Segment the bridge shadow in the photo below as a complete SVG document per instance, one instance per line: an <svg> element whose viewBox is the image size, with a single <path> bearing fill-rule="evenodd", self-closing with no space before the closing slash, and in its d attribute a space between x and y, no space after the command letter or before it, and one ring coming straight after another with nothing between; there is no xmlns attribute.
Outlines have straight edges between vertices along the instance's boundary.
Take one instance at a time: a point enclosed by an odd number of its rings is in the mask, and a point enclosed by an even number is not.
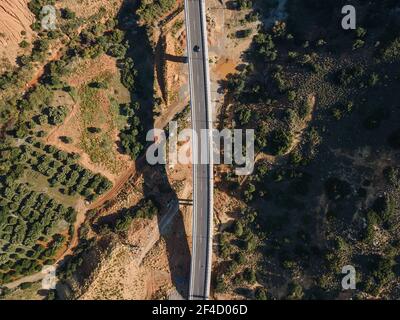
<svg viewBox="0 0 400 320"><path fill-rule="evenodd" d="M169 54L165 54L165 59L168 61L179 63L186 63L187 61L187 57L185 56L177 56Z"/></svg>
<svg viewBox="0 0 400 320"><path fill-rule="evenodd" d="M166 70L167 66L166 65L167 61L178 63L187 63L187 57L183 56L179 56L173 55L166 53L167 43L166 36L163 34L161 34L157 42L155 49L155 59L156 63L155 67L157 78L157 82L160 88L162 94L162 98L167 105L169 100L168 97L168 93L166 75Z"/></svg>
<svg viewBox="0 0 400 320"><path fill-rule="evenodd" d="M176 193L169 182L165 165L159 165L151 166L144 160L143 155L136 162L136 168L137 172L142 174L144 179L143 186L144 198L150 198L155 200L159 208L158 221L158 225L161 236L165 242L168 261L172 282L177 290L184 299L188 297L190 265L190 251L182 215L180 211L175 216L170 226L161 225L162 220L170 209L170 203L180 203ZM154 109L156 104L154 90L154 73L156 61L155 52L151 46L146 29L137 24L137 17L135 13L138 5L137 1L125 0L118 15L119 27L126 32L126 40L130 47L127 53L128 57L132 58L138 72L135 83L135 88L131 94L131 100L139 102L140 108L138 115L142 123L141 140L145 141L146 133L150 130L154 128L154 121L155 113ZM165 58L180 60L167 54ZM146 144L144 151L148 146Z"/></svg>

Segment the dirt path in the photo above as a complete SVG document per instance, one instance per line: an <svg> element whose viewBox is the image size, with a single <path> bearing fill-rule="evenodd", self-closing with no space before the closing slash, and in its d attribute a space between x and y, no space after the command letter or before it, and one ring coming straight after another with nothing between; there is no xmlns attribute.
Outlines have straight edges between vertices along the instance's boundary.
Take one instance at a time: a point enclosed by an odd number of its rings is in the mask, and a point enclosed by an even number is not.
<svg viewBox="0 0 400 320"><path fill-rule="evenodd" d="M85 220L87 211L99 208L112 199L117 196L127 182L137 173L136 169L137 165L144 165L145 160L145 156L143 156L137 160L135 165L131 167L123 174L109 191L88 206L81 208L78 212L77 218L74 227L74 236L65 252L57 259L57 263L63 260L67 255L72 254L73 250L79 243L78 231ZM179 204L175 204L166 214L162 219L158 225L152 227L152 237L149 239L140 256L139 265L146 255L158 240L160 236L159 230L163 231L165 227L170 224L176 213L179 212ZM162 119L164 120L159 122L161 127L165 127L169 121L169 119ZM30 276L18 280L19 283L28 282ZM186 185L182 195L184 198L188 196L187 186ZM170 116L174 117L171 113Z"/></svg>
<svg viewBox="0 0 400 320"><path fill-rule="evenodd" d="M101 196L88 207L88 210L92 210L101 207L106 202L112 199L119 193L126 182L133 177L137 173L136 168L145 165L146 160L144 155L137 160L136 159L136 164L128 169L118 180L112 189L102 196ZM183 110L186 104L182 104L171 110L169 110L165 116L156 119L155 124L155 128L165 128L167 125L175 115Z"/></svg>
<svg viewBox="0 0 400 320"><path fill-rule="evenodd" d="M49 143L50 140L53 140L53 137L59 129L61 127L66 123L67 123L77 114L78 110L78 105L76 104L74 104L70 113L68 114L63 123L57 126L56 126L50 130L46 138L46 143Z"/></svg>
<svg viewBox="0 0 400 320"><path fill-rule="evenodd" d="M26 84L25 88L25 92L27 91L37 84L42 76L44 75L45 69L48 64L61 58L62 54L62 47L60 46L56 48L55 49L55 50L51 56L44 65L42 65L31 80Z"/></svg>
<svg viewBox="0 0 400 320"><path fill-rule="evenodd" d="M170 272L168 268L170 267L165 251L165 241L164 237L171 237L176 231L172 228L178 220L188 208L176 201L170 207L163 210L158 217L148 220L139 221L132 225L126 237L126 242L122 240L121 245L126 248L125 254L117 248L94 274L94 276L84 287L89 289L83 291L78 299L97 299L102 297L103 292L114 292L115 297L126 299L150 299L158 292L160 288L169 288L172 280ZM189 182L178 194L178 198L185 198L189 197L192 189ZM175 249L179 251L179 243L176 243ZM175 294L178 299L180 294ZM116 294L120 291L122 295Z"/></svg>
<svg viewBox="0 0 400 320"><path fill-rule="evenodd" d="M106 201L110 200L116 196L120 191L124 185L136 172L134 167L129 170L121 177L116 185L108 192L104 196L99 198L97 201L93 202L89 207L79 208L76 221L74 225L74 233L73 237L70 242L67 249L57 258L56 264L58 264L68 255L72 254L74 249L78 244L79 241L78 232L79 229L86 219L86 215L87 211L93 209L101 207ZM11 289L15 288L21 284L25 282L35 282L40 280L44 278L44 274L40 272L24 277L9 283L5 284L4 286Z"/></svg>
<svg viewBox="0 0 400 320"><path fill-rule="evenodd" d="M101 196L95 201L90 205L88 206L88 210L93 210L100 207L106 203L108 201L114 198L122 189L122 188L128 180L136 174L136 166L132 166L125 172L123 176L121 176L113 187L112 189L102 196Z"/></svg>
<svg viewBox="0 0 400 320"><path fill-rule="evenodd" d="M140 265L147 254L160 238L160 237L166 230L168 226L179 212L179 202L176 202L163 216L160 221L153 225L152 228L151 236L148 239L146 244L143 248L141 252L138 256L137 264ZM191 187L186 184L184 189L180 197L186 198L190 195Z"/></svg>
<svg viewBox="0 0 400 320"><path fill-rule="evenodd" d="M12 282L5 285L4 286L9 289L14 289L16 288L23 283L32 283L40 281L44 278L46 274L41 272L28 276L24 277L18 280Z"/></svg>
<svg viewBox="0 0 400 320"><path fill-rule="evenodd" d="M88 211L97 209L104 205L107 201L114 199L120 192L124 186L137 172L137 166L142 167L145 163L145 156L143 156L136 161L136 165L129 167L117 180L112 188L92 203L88 205L81 203L79 207L76 221L74 225L74 234L67 248L58 258L56 263L59 264L67 255L72 254L73 250L78 244L79 240L78 235L78 230L84 222ZM137 263L140 265L147 254L150 251L160 238L160 235L173 220L176 215L179 211L179 203L175 203L163 216L160 222L155 221L154 225L149 228L149 237L146 243L141 250ZM155 127L160 128L166 127L173 117L184 109L189 101L178 101L171 106L167 111L155 120ZM62 55L62 46L54 49L55 51L44 65L37 71L32 79L25 85L25 92L37 84L45 72L45 68L50 62L58 60ZM25 282L34 282L43 279L44 275L41 272L28 276L7 284L5 286L10 288L14 288ZM79 109L76 103L65 121L69 121L75 116ZM49 142L57 132L60 126L52 128L45 142ZM183 198L188 197L191 189L191 185L186 185L182 193Z"/></svg>

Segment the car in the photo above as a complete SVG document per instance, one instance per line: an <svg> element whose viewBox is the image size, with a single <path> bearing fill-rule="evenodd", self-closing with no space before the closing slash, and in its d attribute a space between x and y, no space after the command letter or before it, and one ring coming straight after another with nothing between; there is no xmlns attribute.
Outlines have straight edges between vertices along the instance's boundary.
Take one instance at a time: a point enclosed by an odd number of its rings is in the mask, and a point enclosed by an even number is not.
<svg viewBox="0 0 400 320"><path fill-rule="evenodd" d="M200 52L200 47L197 45L195 45L193 49L194 52Z"/></svg>
<svg viewBox="0 0 400 320"><path fill-rule="evenodd" d="M184 57L183 59L184 63L188 63L189 62L189 58L188 57Z"/></svg>

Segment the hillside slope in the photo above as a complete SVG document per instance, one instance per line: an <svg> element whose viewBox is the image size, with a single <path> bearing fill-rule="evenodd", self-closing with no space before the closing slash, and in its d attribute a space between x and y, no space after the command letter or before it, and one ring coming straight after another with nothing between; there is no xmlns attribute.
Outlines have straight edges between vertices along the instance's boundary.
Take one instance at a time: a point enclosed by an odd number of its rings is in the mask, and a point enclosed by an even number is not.
<svg viewBox="0 0 400 320"><path fill-rule="evenodd" d="M19 49L19 43L25 38L29 43L32 36L32 31L30 27L34 20L33 15L28 8L28 0L1 0L0 3L0 58L3 62L5 58L14 65ZM25 37L20 33L24 31L26 32Z"/></svg>

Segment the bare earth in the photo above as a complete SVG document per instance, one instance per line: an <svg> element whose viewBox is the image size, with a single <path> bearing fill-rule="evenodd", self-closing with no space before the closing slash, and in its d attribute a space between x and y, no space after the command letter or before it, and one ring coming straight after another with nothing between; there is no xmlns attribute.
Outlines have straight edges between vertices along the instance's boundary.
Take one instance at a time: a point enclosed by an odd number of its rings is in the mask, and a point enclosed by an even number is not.
<svg viewBox="0 0 400 320"><path fill-rule="evenodd" d="M34 17L27 6L28 0L1 0L0 5L0 58L1 62L0 65L3 66L8 64L15 65L17 55L24 51L19 47L19 43L24 39L29 42L31 42L33 34L30 26L34 21ZM23 31L27 32L25 36L21 35Z"/></svg>
<svg viewBox="0 0 400 320"><path fill-rule="evenodd" d="M102 298L117 299L176 299L180 298L176 288L177 283L172 277L176 270L185 266L184 258L190 259L190 255L184 251L183 245L191 249L191 207L181 207L182 211L177 215L165 214L170 217L159 226L156 218L150 221L137 221L132 225L126 243L118 243L111 251L110 255L101 262L90 283L80 297L82 299L98 299ZM229 34L241 28L235 13L230 10L222 9L220 2L216 0L207 2L210 9L208 13L211 25L210 32L210 56L212 60L211 68L214 98L217 102L215 108L215 115L225 102L223 93L218 94L220 87L220 80L226 79L227 75L236 72L236 68L242 63L241 55L249 46L251 42L251 37L240 40L228 37ZM156 126L160 128L167 124L170 119L187 104L187 72L185 64L173 61L177 57L185 55L186 40L183 35L185 28L180 28L173 36L170 30L176 20L182 19L184 15L179 15L165 26L162 35L157 34L153 40L157 42L159 36L165 36L165 49L171 60L166 62L165 74L158 78L156 88L158 95L162 96L162 86L169 92L167 101L164 100L160 116L155 120ZM176 166L168 168L168 176L171 184L181 199L190 199L192 188L190 166ZM219 222L216 226L229 224L232 220L227 214L232 208L242 205L222 192L217 192L215 196L215 219ZM167 246L173 242L173 249ZM180 280L188 282L188 278ZM229 298L238 298L236 295ZM183 221L184 226L179 222Z"/></svg>
<svg viewBox="0 0 400 320"><path fill-rule="evenodd" d="M156 299L166 298L175 299L180 298L178 287L187 287L188 279L188 264L190 260L191 236L191 207L182 205L164 209L164 213L160 217L149 220L135 220L126 239L112 243L104 254L79 295L81 299ZM80 164L93 171L101 173L114 182L115 187L88 208L83 204L75 227L76 229L84 222L86 209L99 209L98 215L111 214L123 206L128 207L138 202L142 196L140 192L133 194L129 184L140 184L141 177L134 174L136 170L132 162L118 154L119 160L126 165L113 172L108 168L91 162L87 155L78 144L80 133L80 110L79 101L71 101L68 105L70 112L65 122L60 126L55 128L47 137L46 142L68 152L76 152L81 155ZM155 88L158 96L163 96L163 91L168 92L160 109L160 114L155 120L155 127L162 128L188 104L188 84L187 65L178 59L185 56L186 44L184 25L176 29L176 22L184 18L182 12L155 34L155 44L164 36L163 52L156 54L157 64L166 58L165 69L155 67L157 83ZM215 115L226 102L220 88L220 83L242 63L241 55L250 45L251 37L239 40L228 36L241 28L235 12L223 8L218 0L207 1L210 26L209 31L213 100L217 102L215 108ZM97 77L100 72L108 71L116 74L115 60L103 55L98 61L87 62L76 69L76 73L68 81L72 87L77 88ZM191 199L192 185L192 178L191 166L178 166L167 168L170 183L180 199ZM229 208L241 206L221 192L217 192L215 199L215 219L224 224L233 220L227 214ZM83 17L82 4L71 0L59 1L60 6L67 6ZM117 200L115 205L105 213L100 210L101 206L107 201ZM75 142L69 145L60 143L59 136L71 136ZM88 5L97 7L106 1L84 1ZM129 198L125 201L120 199L120 193L127 193ZM74 237L70 249L76 245L78 237ZM27 0L14 0L20 3L26 4ZM93 63L103 66L98 69ZM11 0L5 0L10 6ZM0 16L3 9L0 4ZM157 74L161 70L166 74ZM71 253L71 249L62 255ZM104 112L109 112L107 107Z"/></svg>

